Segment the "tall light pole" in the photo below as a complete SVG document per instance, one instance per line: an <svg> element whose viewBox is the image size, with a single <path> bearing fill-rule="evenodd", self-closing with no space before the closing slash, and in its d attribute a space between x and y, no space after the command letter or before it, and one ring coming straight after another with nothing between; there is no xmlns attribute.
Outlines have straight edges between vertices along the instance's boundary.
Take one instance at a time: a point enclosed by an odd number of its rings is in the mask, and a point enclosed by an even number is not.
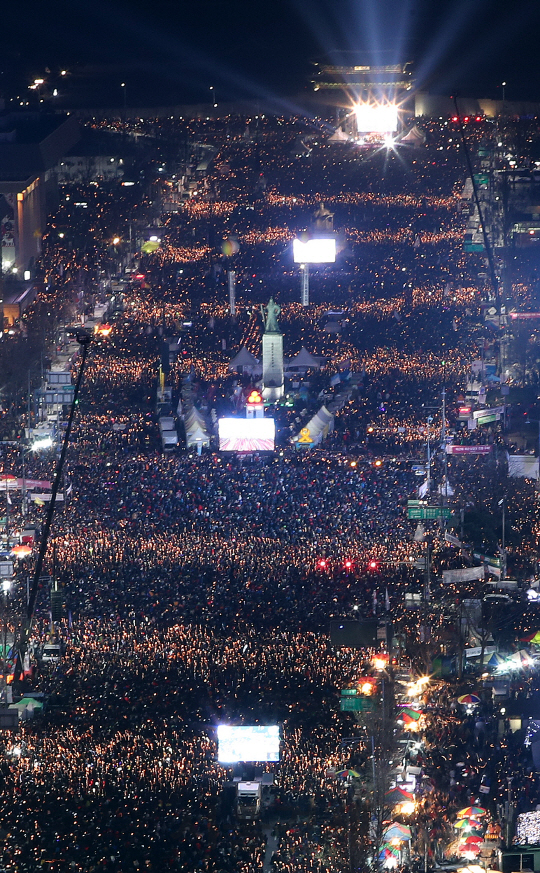
<svg viewBox="0 0 540 873"><path fill-rule="evenodd" d="M504 81L501 83L502 89L502 100L503 106L504 108L505 99L505 95L506 81Z"/></svg>
<svg viewBox="0 0 540 873"><path fill-rule="evenodd" d="M502 516L502 545L501 549L502 555L501 578L503 581L506 577L507 556L506 553L506 495L497 504L501 506Z"/></svg>
<svg viewBox="0 0 540 873"><path fill-rule="evenodd" d="M122 88L123 96L123 119L125 125L127 121L127 96L126 83L122 82L120 86Z"/></svg>
<svg viewBox="0 0 540 873"><path fill-rule="evenodd" d="M214 86L209 86L209 89L212 94L213 109L218 107L216 95L215 88Z"/></svg>
<svg viewBox="0 0 540 873"><path fill-rule="evenodd" d="M430 432L430 426L433 421L433 416L428 414L427 419L427 479L426 477L427 488L428 502L431 489L431 455Z"/></svg>

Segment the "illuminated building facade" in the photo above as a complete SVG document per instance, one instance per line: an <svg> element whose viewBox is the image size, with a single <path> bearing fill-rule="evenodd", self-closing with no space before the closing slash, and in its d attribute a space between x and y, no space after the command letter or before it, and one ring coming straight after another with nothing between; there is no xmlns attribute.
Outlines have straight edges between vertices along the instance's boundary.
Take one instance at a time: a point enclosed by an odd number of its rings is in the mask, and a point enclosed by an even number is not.
<svg viewBox="0 0 540 873"><path fill-rule="evenodd" d="M392 135L401 129L403 116L413 112L412 98L414 83L411 63L364 63L361 58L354 58L344 52L342 60L335 63L316 62L312 84L315 91L320 93L321 102L340 107L340 128L350 137L357 140L364 137Z"/></svg>
<svg viewBox="0 0 540 873"><path fill-rule="evenodd" d="M41 240L47 213L53 208L58 197L58 187L56 167L60 158L79 138L79 126L75 118L52 115L41 116L36 113L21 113L0 113L0 218L1 268L4 273L17 271L21 274L31 268L41 251Z"/></svg>

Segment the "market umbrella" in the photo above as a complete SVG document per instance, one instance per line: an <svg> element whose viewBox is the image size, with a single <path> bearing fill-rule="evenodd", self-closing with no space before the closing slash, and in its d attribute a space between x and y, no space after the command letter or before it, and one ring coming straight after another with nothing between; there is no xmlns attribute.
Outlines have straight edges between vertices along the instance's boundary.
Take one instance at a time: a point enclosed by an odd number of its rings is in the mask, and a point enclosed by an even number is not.
<svg viewBox="0 0 540 873"><path fill-rule="evenodd" d="M463 704L476 704L480 702L480 698L477 695L470 693L457 697L458 703Z"/></svg>
<svg viewBox="0 0 540 873"><path fill-rule="evenodd" d="M468 835L464 841L464 844L479 844L484 842L483 837L471 835L469 837Z"/></svg>
<svg viewBox="0 0 540 873"><path fill-rule="evenodd" d="M385 799L390 803L395 804L400 803L404 801L413 801L415 796L411 793L397 786L390 790L385 793Z"/></svg>
<svg viewBox="0 0 540 873"><path fill-rule="evenodd" d="M381 847L381 851L379 855L379 860L386 860L392 857L398 859L399 857L399 848L386 843Z"/></svg>
<svg viewBox="0 0 540 873"><path fill-rule="evenodd" d="M344 778L351 777L360 778L361 774L356 771L352 769L344 769L342 770L336 771L335 775Z"/></svg>
<svg viewBox="0 0 540 873"><path fill-rule="evenodd" d="M491 667L499 667L505 663L506 663L506 659L498 653L494 653L488 661L487 665Z"/></svg>
<svg viewBox="0 0 540 873"><path fill-rule="evenodd" d="M483 808L475 806L469 806L464 808L457 813L457 817L461 819L474 817L476 819L477 816L481 816L486 814L486 810Z"/></svg>
<svg viewBox="0 0 540 873"><path fill-rule="evenodd" d="M477 828L481 828L482 824L474 819L466 817L460 819L454 823L454 827L460 829L469 829L473 830Z"/></svg>
<svg viewBox="0 0 540 873"><path fill-rule="evenodd" d="M384 832L384 839L388 841L396 839L403 841L407 841L411 839L411 828L398 822L392 822Z"/></svg>
<svg viewBox="0 0 540 873"><path fill-rule="evenodd" d="M29 698L25 697L20 700L18 705L22 706L29 707L36 709L42 709L44 704L40 700L33 698Z"/></svg>
<svg viewBox="0 0 540 873"><path fill-rule="evenodd" d="M474 844L468 844L459 844L458 851L463 854L471 853L472 855L480 853L481 849L480 845Z"/></svg>
<svg viewBox="0 0 540 873"><path fill-rule="evenodd" d="M16 545L11 549L11 553L19 557L25 557L32 554L32 548L27 545Z"/></svg>
<svg viewBox="0 0 540 873"><path fill-rule="evenodd" d="M401 710L401 716L405 724L408 725L418 722L422 714L422 713L418 711L411 708L405 708Z"/></svg>
<svg viewBox="0 0 540 873"><path fill-rule="evenodd" d="M406 714L416 721L421 717L422 713L421 711L409 706L404 706L401 710L401 714Z"/></svg>
<svg viewBox="0 0 540 873"><path fill-rule="evenodd" d="M522 649L512 655L510 661L519 664L517 665L528 666L531 664L533 660L530 655L526 650Z"/></svg>

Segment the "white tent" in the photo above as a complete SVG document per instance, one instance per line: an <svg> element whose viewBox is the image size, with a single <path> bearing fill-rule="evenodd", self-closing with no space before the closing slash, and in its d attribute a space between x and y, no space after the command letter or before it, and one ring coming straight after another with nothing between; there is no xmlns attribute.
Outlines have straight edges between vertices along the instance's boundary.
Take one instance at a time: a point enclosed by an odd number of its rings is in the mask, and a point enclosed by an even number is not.
<svg viewBox="0 0 540 873"><path fill-rule="evenodd" d="M230 362L228 367L229 371L250 374L262 372L262 368L257 358L249 352L247 348L243 346L234 358Z"/></svg>
<svg viewBox="0 0 540 873"><path fill-rule="evenodd" d="M338 127L332 136L328 140L328 142L349 142L350 138L342 129Z"/></svg>
<svg viewBox="0 0 540 873"><path fill-rule="evenodd" d="M186 430L186 444L188 448L195 445L201 445L205 447L209 446L210 439L207 433L199 428L197 428L189 433Z"/></svg>
<svg viewBox="0 0 540 873"><path fill-rule="evenodd" d="M184 423L186 430L191 429L195 427L200 427L205 430L205 420L202 414L193 406L192 409L185 415L184 419Z"/></svg>
<svg viewBox="0 0 540 873"><path fill-rule="evenodd" d="M320 369L321 364L319 359L315 357L308 352L305 347L302 347L299 353L287 361L286 370L296 372L305 371L309 369Z"/></svg>
<svg viewBox="0 0 540 873"><path fill-rule="evenodd" d="M415 124L407 133L406 135L401 138L400 142L410 145L416 146L423 145L426 141L426 136L422 130Z"/></svg>
<svg viewBox="0 0 540 873"><path fill-rule="evenodd" d="M208 446L210 442L210 438L206 428L206 424L203 414L193 406L185 416L184 423L186 438L186 443L187 447L197 445Z"/></svg>

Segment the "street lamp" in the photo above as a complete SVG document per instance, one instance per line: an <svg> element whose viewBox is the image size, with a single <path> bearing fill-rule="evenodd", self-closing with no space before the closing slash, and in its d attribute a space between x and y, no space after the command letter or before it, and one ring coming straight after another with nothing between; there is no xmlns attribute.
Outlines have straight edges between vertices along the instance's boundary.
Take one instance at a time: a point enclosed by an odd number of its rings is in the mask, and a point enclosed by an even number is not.
<svg viewBox="0 0 540 873"><path fill-rule="evenodd" d="M504 81L501 83L502 87L502 99L503 105L504 107L505 99L505 93L506 81Z"/></svg>
<svg viewBox="0 0 540 873"><path fill-rule="evenodd" d="M215 108L217 108L217 100L214 86L209 86L209 90L212 92L213 106Z"/></svg>

